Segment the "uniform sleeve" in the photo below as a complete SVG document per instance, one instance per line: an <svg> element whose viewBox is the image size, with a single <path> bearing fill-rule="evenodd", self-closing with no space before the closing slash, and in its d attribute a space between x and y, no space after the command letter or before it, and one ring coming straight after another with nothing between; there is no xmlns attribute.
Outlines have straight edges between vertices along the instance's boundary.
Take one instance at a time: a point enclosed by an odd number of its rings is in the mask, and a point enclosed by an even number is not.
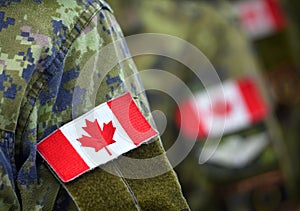
<svg viewBox="0 0 300 211"><path fill-rule="evenodd" d="M71 182L63 185L78 207L82 210L181 210L189 208L181 192L181 189L176 176L164 154L164 150L159 139L157 138L145 144L118 159L108 163L85 174ZM82 30L81 35L75 40L70 49L65 61L65 72L71 69L77 78L64 85L73 89L73 102L72 114L75 118L99 104L124 93L130 91L140 109L148 120L152 123L152 119L148 108L148 104L132 59L128 59L129 53L126 44L122 39L123 35L111 12L107 10L102 10L95 15L88 26ZM166 169L166 171L158 172L161 169ZM157 158L152 161L151 158Z"/></svg>

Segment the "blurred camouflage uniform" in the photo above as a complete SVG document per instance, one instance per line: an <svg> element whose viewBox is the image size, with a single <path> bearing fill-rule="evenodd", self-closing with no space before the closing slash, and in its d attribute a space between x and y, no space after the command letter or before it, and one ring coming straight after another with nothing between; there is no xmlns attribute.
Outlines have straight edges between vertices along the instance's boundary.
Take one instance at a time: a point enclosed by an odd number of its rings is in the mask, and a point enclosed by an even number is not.
<svg viewBox="0 0 300 211"><path fill-rule="evenodd" d="M120 24L126 26L124 30L125 35L130 35L136 33L163 33L173 35L188 41L200 49L213 65L222 80L229 78L234 78L246 75L250 75L256 78L261 78L257 74L260 69L248 40L241 31L237 18L230 4L225 1L152 1L140 1L136 0L126 1L110 0L111 4L115 4L118 17ZM224 202L219 197L222 190L239 180L273 170L277 172L278 166L276 155L270 143L256 160L244 168L238 169L227 169L208 164L202 165L198 164L199 149L203 146L203 142L197 142L193 150L185 160L175 168L179 176L184 193L192 210L205 210L220 209L224 208ZM154 56L144 56L135 58L139 70L148 69L152 68L167 71L177 76L185 82L194 91L198 91L202 88L200 82L194 74L183 65L165 58ZM169 97L158 92L148 91L151 108L153 110L161 110L167 116L168 124L163 136L163 143L167 148L172 145L179 132L175 129L174 116L176 108L175 102ZM247 130L238 132L237 135L242 137L260 131L267 131L266 124L261 123ZM157 76L153 75L153 77L149 76L144 82L146 88L148 83L157 83ZM245 209L246 203L241 205L240 209ZM129 20L133 20L131 23L127 24ZM187 53L182 49L182 54ZM176 90L176 84L172 85ZM168 84L166 80L164 83Z"/></svg>
<svg viewBox="0 0 300 211"><path fill-rule="evenodd" d="M300 17L299 13L300 5L299 1L295 0L280 0L280 1L284 7L288 20L289 26L290 24L289 30L291 34L290 33L291 42L290 44L294 51L295 61L297 62L298 68L299 69L300 68L299 59L298 60L300 53L300 44L299 40L300 28Z"/></svg>
<svg viewBox="0 0 300 211"><path fill-rule="evenodd" d="M97 66L97 61L106 58L97 58L99 51L106 45L122 37L122 33L111 12L108 5L104 2L95 0L89 1L82 0L74 1L49 1L31 0L24 1L11 0L1 1L0 18L0 94L1 98L0 121L1 142L0 149L0 210L7 210L123 210L176 210L189 209L182 195L179 184L173 170L154 178L144 179L126 179L122 177L122 173L115 160L114 170L121 176L114 176L99 168L92 171L67 184L60 184L59 180L51 173L36 151L36 143L56 129L97 105L130 90L135 99L148 119L151 119L146 106L147 102L143 94L136 91L139 84L134 82L128 87L120 86L125 79L136 72L135 67L132 61L118 62L112 70L105 70L101 66ZM162 154L164 151L158 139L126 154L130 157L139 158L147 158ZM120 58L126 54L126 44L115 46L113 54L104 56ZM169 165L165 158L159 165Z"/></svg>
<svg viewBox="0 0 300 211"><path fill-rule="evenodd" d="M287 22L287 26L285 30L274 35L264 40L259 41L257 44L261 51L261 55L263 55L266 62L266 66L268 77L273 80L278 102L278 107L277 112L281 122L287 145L292 167L292 174L289 175L289 185L292 193L291 196L299 206L300 202L300 164L298 159L300 150L299 139L299 134L298 130L300 121L300 111L299 107L300 101L299 95L300 85L300 62L299 58L300 54L300 17L299 12L300 6L300 2L296 0L279 0L285 11Z"/></svg>

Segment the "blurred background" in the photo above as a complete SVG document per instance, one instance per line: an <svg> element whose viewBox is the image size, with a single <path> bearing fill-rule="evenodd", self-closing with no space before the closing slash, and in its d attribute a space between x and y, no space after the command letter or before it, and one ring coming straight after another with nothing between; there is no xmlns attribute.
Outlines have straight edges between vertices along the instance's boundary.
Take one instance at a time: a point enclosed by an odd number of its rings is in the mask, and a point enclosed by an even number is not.
<svg viewBox="0 0 300 211"><path fill-rule="evenodd" d="M213 65L223 83L226 102L224 107L218 106L217 99L210 108L204 103L207 99L203 85L191 70L179 62L162 56L152 55L134 57L138 70L155 69L166 71L180 78L197 97L196 102L200 115L195 121L191 114L178 117L178 108L185 113L193 113L190 99L178 104L166 93L155 90L147 90L151 110L160 110L166 116L167 124L162 134L162 141L165 148L170 148L178 136L180 125L188 142L190 133L197 133L197 141L189 155L175 169L181 184L183 192L192 210L300 210L300 139L300 85L299 81L300 65L300 1L294 0L154 0L107 0L112 8L125 36L142 33L163 33L184 39L200 49ZM227 115L227 124L218 149L210 159L203 164L199 164L199 156L207 137L207 120L213 116L217 118ZM243 118L236 118L236 110L240 104L251 108L249 113L245 114ZM145 85L158 83L158 75L150 75L142 79ZM189 122L201 123L201 127L190 129ZM164 84L176 90L176 85L165 80ZM212 86L211 88L218 96L219 89ZM184 48L179 52L185 54Z"/></svg>

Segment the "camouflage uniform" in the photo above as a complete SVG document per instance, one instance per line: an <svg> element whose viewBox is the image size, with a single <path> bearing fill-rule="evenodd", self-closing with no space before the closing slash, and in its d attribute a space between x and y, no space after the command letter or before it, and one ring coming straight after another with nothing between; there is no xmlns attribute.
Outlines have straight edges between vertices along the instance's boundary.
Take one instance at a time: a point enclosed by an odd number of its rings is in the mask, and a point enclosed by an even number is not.
<svg viewBox="0 0 300 211"><path fill-rule="evenodd" d="M291 191L290 195L299 207L300 199L300 165L298 157L300 150L298 129L300 121L300 111L299 107L300 99L298 94L300 89L300 62L299 58L300 54L300 44L299 40L300 32L300 17L299 12L300 6L300 2L295 0L279 0L286 14L287 26L284 30L256 43L260 52L265 67L267 71L265 73L272 84L278 103L277 114L282 124L285 140L290 158L291 172L288 176L288 184Z"/></svg>
<svg viewBox="0 0 300 211"><path fill-rule="evenodd" d="M150 119L145 96L137 91L139 85L136 81L128 86L120 86L126 77L136 72L133 62L129 60L118 62L112 70L106 70L97 64L105 58L99 58L98 53L106 45L122 37L122 34L107 4L101 1L91 0L64 1L60 0L52 1L9 0L1 1L0 18L0 100L0 131L1 135L0 150L0 210L77 210L176 210L189 209L181 193L180 187L174 172L170 171L154 178L146 179L126 179L122 177L122 171L118 167L118 160L110 163L119 176L114 176L99 168L88 173L69 183L61 184L48 169L36 150L36 143L56 129L97 105L121 94L129 90L148 119ZM128 153L128 156L136 158L148 158L164 153L160 140L156 139L150 143ZM127 52L125 43L121 45L114 45L113 55L105 55L106 59L111 56L121 59ZM159 165L169 165L165 157Z"/></svg>

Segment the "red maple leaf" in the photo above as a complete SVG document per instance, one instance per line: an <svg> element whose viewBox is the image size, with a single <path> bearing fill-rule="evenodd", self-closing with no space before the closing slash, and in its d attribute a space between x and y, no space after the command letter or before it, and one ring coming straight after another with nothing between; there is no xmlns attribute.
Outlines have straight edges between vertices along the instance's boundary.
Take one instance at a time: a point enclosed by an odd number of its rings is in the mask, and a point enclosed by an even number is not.
<svg viewBox="0 0 300 211"><path fill-rule="evenodd" d="M221 116L228 115L232 110L232 105L228 102L219 101L215 101L212 107L212 110L213 114L218 115L216 116Z"/></svg>
<svg viewBox="0 0 300 211"><path fill-rule="evenodd" d="M97 152L103 148L105 148L109 155L113 154L105 147L111 144L116 142L116 141L112 139L116 129L113 125L111 120L108 124L104 123L102 131L97 120L96 118L94 122L92 122L86 119L86 126L81 128L83 128L90 136L82 135L82 137L78 139L76 139L80 142L82 147L89 147L94 148L96 152Z"/></svg>

